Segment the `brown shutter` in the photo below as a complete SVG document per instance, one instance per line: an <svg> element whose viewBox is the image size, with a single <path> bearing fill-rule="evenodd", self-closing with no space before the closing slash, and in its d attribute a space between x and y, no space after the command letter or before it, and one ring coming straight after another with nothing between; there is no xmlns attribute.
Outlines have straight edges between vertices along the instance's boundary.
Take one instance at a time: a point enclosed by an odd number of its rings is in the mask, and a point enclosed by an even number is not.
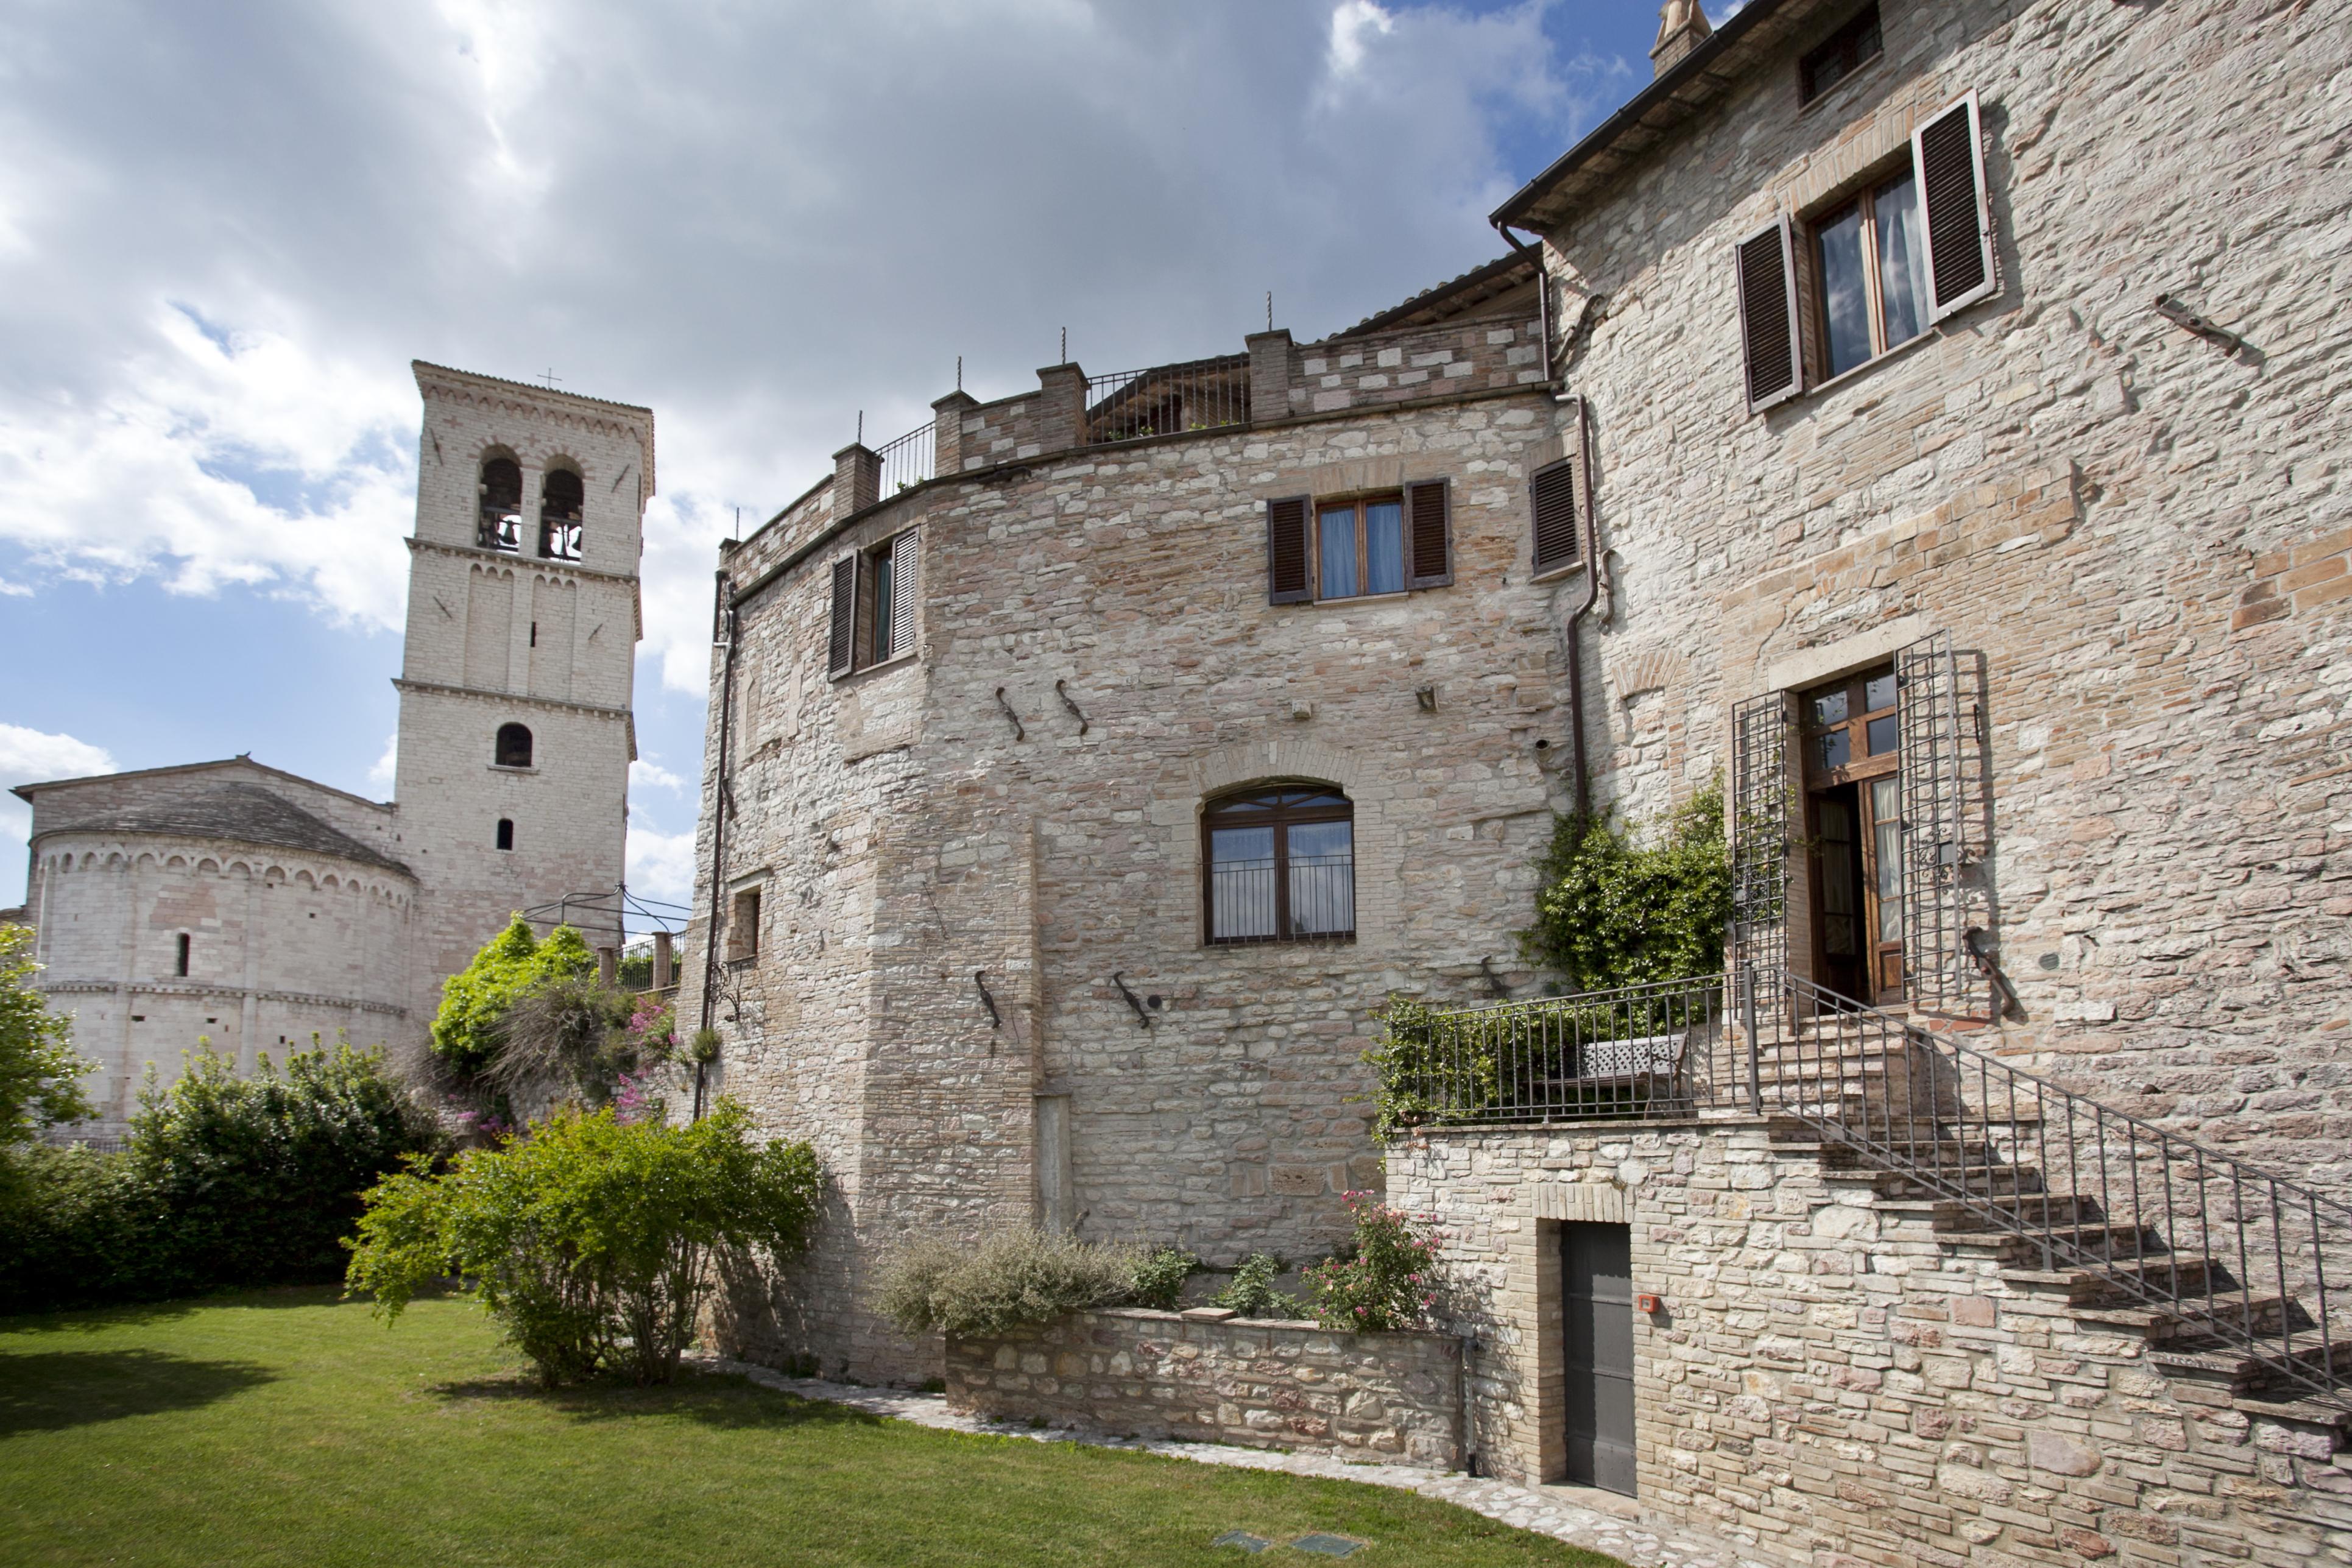
<svg viewBox="0 0 2352 1568"><path fill-rule="evenodd" d="M892 567L892 624L889 629L889 657L895 657L913 650L915 637L915 611L918 580L918 531L908 531L892 542L890 552Z"/></svg>
<svg viewBox="0 0 2352 1568"><path fill-rule="evenodd" d="M1749 411L1763 409L1795 396L1802 390L1791 233L1788 216L1783 213L1770 225L1740 242L1736 250L1738 291Z"/></svg>
<svg viewBox="0 0 2352 1568"><path fill-rule="evenodd" d="M1931 304L1930 320L1938 321L1993 292L1997 284L1982 155L1982 138L1977 97L1973 91L1917 127L1913 137L1916 186L1922 205Z"/></svg>
<svg viewBox="0 0 2352 1568"><path fill-rule="evenodd" d="M831 616L828 648L828 671L835 676L849 673L854 667L855 637L855 609L856 599L856 557L854 553L836 562L832 568Z"/></svg>
<svg viewBox="0 0 2352 1568"><path fill-rule="evenodd" d="M1312 595L1308 569L1308 515L1310 500L1307 496L1271 500L1267 503L1267 543L1268 602L1275 605L1309 601Z"/></svg>
<svg viewBox="0 0 2352 1568"><path fill-rule="evenodd" d="M1405 486L1405 510L1409 527L1407 589L1417 589L1447 585L1451 581L1449 479L1442 479Z"/></svg>
<svg viewBox="0 0 2352 1568"><path fill-rule="evenodd" d="M1578 503L1578 462L1571 457L1540 468L1531 479L1533 547L1532 570L1537 576L1573 564L1579 560L1580 545L1580 510Z"/></svg>

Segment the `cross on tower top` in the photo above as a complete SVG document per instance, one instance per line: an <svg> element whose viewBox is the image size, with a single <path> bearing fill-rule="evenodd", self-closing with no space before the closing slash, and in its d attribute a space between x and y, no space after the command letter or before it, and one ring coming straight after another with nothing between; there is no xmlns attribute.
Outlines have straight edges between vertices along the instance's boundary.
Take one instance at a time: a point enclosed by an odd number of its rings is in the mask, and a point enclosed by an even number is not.
<svg viewBox="0 0 2352 1568"><path fill-rule="evenodd" d="M551 390L555 389L557 382L562 378L556 376L551 368L540 374L539 377Z"/></svg>

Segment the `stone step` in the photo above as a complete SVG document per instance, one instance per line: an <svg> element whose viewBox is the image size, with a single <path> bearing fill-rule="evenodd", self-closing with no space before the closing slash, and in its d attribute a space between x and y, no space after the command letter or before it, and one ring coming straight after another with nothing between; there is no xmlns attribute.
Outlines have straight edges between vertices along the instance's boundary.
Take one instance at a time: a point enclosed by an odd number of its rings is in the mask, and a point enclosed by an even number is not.
<svg viewBox="0 0 2352 1568"><path fill-rule="evenodd" d="M2185 1301L2178 1306L2077 1307L2070 1314L2078 1321L2119 1329L2137 1330L2152 1342L2165 1342L2208 1334L2215 1323L2251 1324L2253 1333L2273 1332L2286 1320L2290 1302L2280 1295L2252 1297L2234 1292L2218 1294L2210 1301Z"/></svg>
<svg viewBox="0 0 2352 1568"><path fill-rule="evenodd" d="M1867 1183L1880 1199L1932 1201L1950 1199L1951 1194L1901 1172L1866 1164L1833 1165L1823 1163L1822 1179L1832 1184ZM2045 1189L2042 1173L2032 1166L2004 1166L1975 1169L1968 1173L1967 1191L1990 1196L2041 1194Z"/></svg>
<svg viewBox="0 0 2352 1568"><path fill-rule="evenodd" d="M2140 1263L2121 1263L2096 1268L2063 1267L2053 1271L2017 1267L2001 1270L2003 1279L2021 1285L2064 1288L2071 1308L2153 1304L2132 1288L2136 1283L2158 1297L2203 1296L2208 1278L2221 1273L2209 1258L2176 1258Z"/></svg>

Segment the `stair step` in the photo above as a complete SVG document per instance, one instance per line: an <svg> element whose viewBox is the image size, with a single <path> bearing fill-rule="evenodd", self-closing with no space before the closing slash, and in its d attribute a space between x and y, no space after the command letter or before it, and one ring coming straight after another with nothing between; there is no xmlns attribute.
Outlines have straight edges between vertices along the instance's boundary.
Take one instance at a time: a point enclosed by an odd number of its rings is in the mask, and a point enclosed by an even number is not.
<svg viewBox="0 0 2352 1568"><path fill-rule="evenodd" d="M1977 1231L2000 1232L2019 1226L2074 1226L2095 1221L2094 1201L2074 1194L2007 1194L1994 1206L2000 1212L1989 1215L1977 1206L1958 1199L1944 1198L1925 1201L1936 1231L1940 1234L1965 1234Z"/></svg>
<svg viewBox="0 0 2352 1568"><path fill-rule="evenodd" d="M2202 1300L2186 1301L2175 1307L2143 1307L2074 1308L2071 1314L2078 1321L2140 1330L2153 1342L2167 1342L2196 1340L2216 1323L2252 1323L2253 1332L2274 1331L2285 1317L2288 1306L2285 1298L2276 1295L2249 1298L2235 1293L2217 1295L2210 1304Z"/></svg>
<svg viewBox="0 0 2352 1568"><path fill-rule="evenodd" d="M2094 1269L2071 1270L2070 1299L2076 1305L2094 1305L2137 1300L2134 1285L2160 1296L2203 1294L2209 1276L2219 1272L2210 1258L2177 1258L2137 1263L2120 1263Z"/></svg>
<svg viewBox="0 0 2352 1568"><path fill-rule="evenodd" d="M1898 1171L1865 1164L1834 1167L1824 1164L1823 1180L1833 1183L1859 1181L1868 1182L1879 1197L1888 1199L1949 1200L1951 1194ZM1968 1175L1964 1189L1971 1194L1992 1196L2040 1194L2043 1189L2042 1173L2029 1165L1974 1169ZM1952 1185L1962 1186L1961 1183L1954 1179Z"/></svg>

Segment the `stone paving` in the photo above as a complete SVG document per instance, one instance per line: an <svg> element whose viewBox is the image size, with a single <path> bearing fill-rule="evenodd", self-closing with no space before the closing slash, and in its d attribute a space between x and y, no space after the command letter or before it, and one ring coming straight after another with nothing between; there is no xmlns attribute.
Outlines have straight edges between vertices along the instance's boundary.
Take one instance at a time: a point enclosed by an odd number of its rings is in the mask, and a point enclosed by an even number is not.
<svg viewBox="0 0 2352 1568"><path fill-rule="evenodd" d="M1352 1481L1405 1489L1465 1508L1505 1523L1616 1558L1634 1568L1766 1568L1762 1562L1685 1532L1664 1533L1631 1520L1570 1500L1567 1489L1527 1486L1391 1464L1350 1463L1331 1458L1212 1444L1143 1441L1066 1428L985 1422L950 1410L943 1395L787 1376L770 1368L698 1351L686 1359L706 1371L742 1376L763 1387L803 1398L841 1404L873 1415L945 1430L1126 1449L1194 1462Z"/></svg>

